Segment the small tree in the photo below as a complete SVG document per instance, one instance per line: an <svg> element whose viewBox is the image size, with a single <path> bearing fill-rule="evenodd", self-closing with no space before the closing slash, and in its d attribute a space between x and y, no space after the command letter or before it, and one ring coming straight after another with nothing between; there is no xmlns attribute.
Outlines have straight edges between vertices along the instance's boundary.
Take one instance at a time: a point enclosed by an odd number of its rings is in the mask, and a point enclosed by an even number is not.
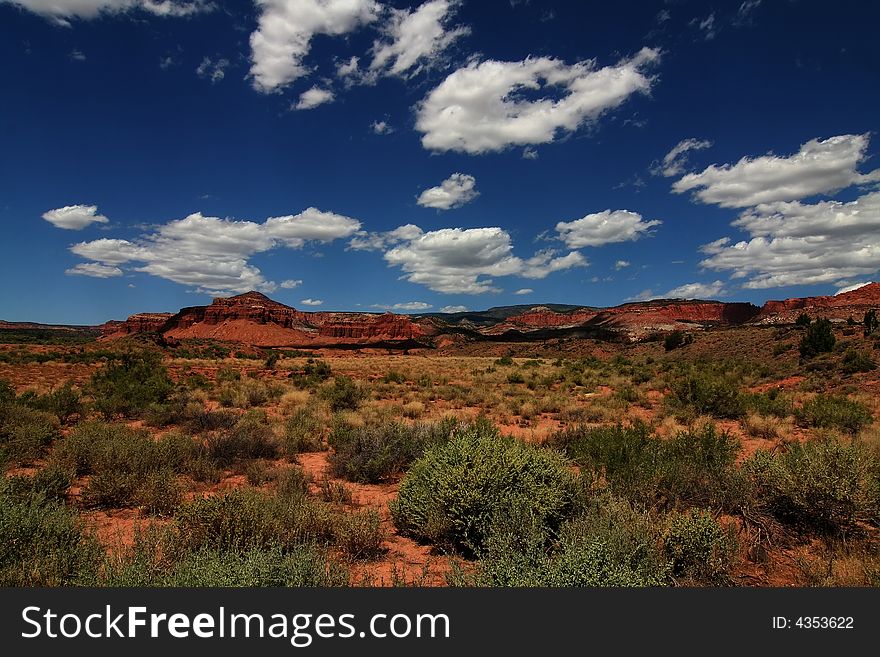
<svg viewBox="0 0 880 657"><path fill-rule="evenodd" d="M880 326L880 321L877 316L876 310L873 309L866 312L863 319L864 331L864 336L868 337L877 331Z"/></svg>
<svg viewBox="0 0 880 657"><path fill-rule="evenodd" d="M796 326L803 327L809 327L811 323L811 317L806 313L801 313L797 318L795 322Z"/></svg>
<svg viewBox="0 0 880 657"><path fill-rule="evenodd" d="M836 342L831 323L828 319L820 318L810 323L800 344L800 355L805 358L810 358L819 354L832 351Z"/></svg>

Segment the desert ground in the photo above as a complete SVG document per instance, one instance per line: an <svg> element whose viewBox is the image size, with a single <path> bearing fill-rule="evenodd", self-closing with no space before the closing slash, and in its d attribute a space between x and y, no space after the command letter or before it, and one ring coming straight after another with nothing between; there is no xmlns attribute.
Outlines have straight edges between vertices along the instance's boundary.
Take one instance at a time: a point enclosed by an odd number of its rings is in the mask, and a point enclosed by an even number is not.
<svg viewBox="0 0 880 657"><path fill-rule="evenodd" d="M880 340L858 324L828 327L834 344L803 348L820 330L801 324L707 329L631 343L576 339L535 342L458 344L436 349L299 350L262 348L193 338L165 346L140 335L107 341L73 333L5 332L0 347L0 460L2 464L0 585L176 586L181 585L444 586L875 586L880 584L880 371Z"/></svg>

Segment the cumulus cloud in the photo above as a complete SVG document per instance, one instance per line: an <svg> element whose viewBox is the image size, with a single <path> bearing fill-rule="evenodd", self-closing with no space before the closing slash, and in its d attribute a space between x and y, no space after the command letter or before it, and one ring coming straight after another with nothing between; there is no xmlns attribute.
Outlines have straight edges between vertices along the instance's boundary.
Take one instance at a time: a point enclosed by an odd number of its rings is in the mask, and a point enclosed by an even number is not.
<svg viewBox="0 0 880 657"><path fill-rule="evenodd" d="M467 306L461 305L448 305L441 308L440 311L442 313L455 313L466 312L469 310Z"/></svg>
<svg viewBox="0 0 880 657"><path fill-rule="evenodd" d="M97 213L97 206L80 204L76 205L66 206L48 211L42 214L42 218L55 226L59 228L71 230L80 230L93 223L108 223L108 218Z"/></svg>
<svg viewBox="0 0 880 657"><path fill-rule="evenodd" d="M230 64L229 60L225 58L219 58L215 59L205 56L199 65L196 69L197 75L214 83L221 81L225 76L225 71Z"/></svg>
<svg viewBox="0 0 880 657"><path fill-rule="evenodd" d="M360 231L349 241L349 248L353 250L368 251L378 251L395 244L414 239L423 234L422 229L414 224L407 224L386 232L372 232Z"/></svg>
<svg viewBox="0 0 880 657"><path fill-rule="evenodd" d="M335 98L334 93L330 90L314 86L301 94L297 103L293 109L304 110L312 109L321 105L332 102Z"/></svg>
<svg viewBox="0 0 880 657"><path fill-rule="evenodd" d="M731 208L738 208L779 201L794 201L821 194L833 193L850 186L880 182L880 168L864 175L856 169L867 157L866 153L870 138L869 134L836 136L823 140L813 139L802 145L797 153L786 157L769 154L753 158L744 157L735 164L711 165L701 172L688 174L673 184L673 192L680 193L693 190L695 200Z"/></svg>
<svg viewBox="0 0 880 657"><path fill-rule="evenodd" d="M432 305L425 302L415 301L398 303L391 306L391 309L401 311L421 311L429 309L433 307Z"/></svg>
<svg viewBox="0 0 880 657"><path fill-rule="evenodd" d="M555 227L559 237L569 248L595 247L607 244L638 240L640 237L651 234L651 228L663 224L658 220L644 220L640 214L626 210L608 210L587 215L582 218L569 222L558 222Z"/></svg>
<svg viewBox="0 0 880 657"><path fill-rule="evenodd" d="M266 280L261 271L248 262L253 255L280 247L300 249L308 242L327 242L352 236L360 229L360 222L349 217L310 208L298 214L270 218L262 223L207 217L198 212L165 224L133 241L107 238L75 244L70 249L73 253L91 261L111 266L128 265L135 271L143 272L210 293L243 292L256 289L270 292L278 288L274 282ZM297 286L302 281L288 280L281 284L288 289Z"/></svg>
<svg viewBox="0 0 880 657"><path fill-rule="evenodd" d="M594 61L584 61L569 65L557 59L543 57L514 62L474 61L452 73L417 106L416 129L423 134L422 145L427 149L437 151L457 151L476 154L503 150L511 146L525 146L553 142L561 132L571 132L620 104L635 93L649 93L653 80L646 70L660 58L657 50L644 48L634 57L623 60L612 66L597 68ZM539 93L544 96L531 101L527 96Z"/></svg>
<svg viewBox="0 0 880 657"><path fill-rule="evenodd" d="M306 306L321 306L324 302L323 300L319 299L306 298L301 300L300 303Z"/></svg>
<svg viewBox="0 0 880 657"><path fill-rule="evenodd" d="M743 288L756 289L825 283L871 275L880 270L880 192L871 192L849 202L829 201L807 204L797 201L762 204L743 213L733 224L749 233L751 238L734 243L727 236L705 245L701 249L708 257L701 262L702 266L718 271L729 270L735 279L744 279Z"/></svg>
<svg viewBox="0 0 880 657"><path fill-rule="evenodd" d="M298 279L289 279L282 281L278 286L283 289L293 289L299 287L303 281Z"/></svg>
<svg viewBox="0 0 880 657"><path fill-rule="evenodd" d="M80 263L73 267L66 270L64 274L71 275L78 275L96 278L108 278L122 276L123 272L120 268L95 262Z"/></svg>
<svg viewBox="0 0 880 657"><path fill-rule="evenodd" d="M847 284L841 287L835 292L835 296L849 292L851 292L861 288L867 285L871 284L871 281L865 281L852 284Z"/></svg>
<svg viewBox="0 0 880 657"><path fill-rule="evenodd" d="M371 125L371 130L374 134L379 135L384 135L389 134L394 131L394 128L385 121L374 121Z"/></svg>
<svg viewBox="0 0 880 657"><path fill-rule="evenodd" d="M422 70L433 65L447 48L457 39L469 33L469 27L450 25L456 10L461 3L457 0L431 0L414 9L390 9L389 19L382 28L383 37L373 43L373 58L370 64L370 71L405 77L417 74Z"/></svg>
<svg viewBox="0 0 880 657"><path fill-rule="evenodd" d="M478 197L479 193L476 189L476 182L473 176L460 173L453 173L438 186L424 190L418 198L417 203L423 207L447 210L460 207Z"/></svg>
<svg viewBox="0 0 880 657"><path fill-rule="evenodd" d="M310 51L312 38L316 35L338 36L352 32L358 28L375 21L380 11L380 5L373 0L256 0L260 12L257 29L250 35L251 59L251 74L254 88L265 93L279 90L310 72L303 61Z"/></svg>
<svg viewBox="0 0 880 657"><path fill-rule="evenodd" d="M516 295L527 295L531 294L535 291L534 290L530 288L522 288L517 290L513 293Z"/></svg>
<svg viewBox="0 0 880 657"><path fill-rule="evenodd" d="M579 252L572 252L564 256L558 256L552 251L543 251L525 260L514 255L510 234L498 227L468 229L448 228L421 233L410 239L402 240L384 253L384 258L390 265L402 269L404 280L423 285L436 292L455 294L479 294L497 291L492 277L511 275L535 279L544 278L552 272L587 265L586 259Z"/></svg>
<svg viewBox="0 0 880 657"><path fill-rule="evenodd" d="M620 270L629 267L631 263L629 261L623 260L617 260L614 266L615 270Z"/></svg>
<svg viewBox="0 0 880 657"><path fill-rule="evenodd" d="M162 17L179 17L214 10L214 3L204 0L45 0L0 0L0 3L12 4L42 16L62 26L69 26L72 19L93 19L103 14L121 13L137 9Z"/></svg>
<svg viewBox="0 0 880 657"><path fill-rule="evenodd" d="M672 177L680 175L684 172L688 165L688 155L690 151L696 151L708 148L713 145L711 141L707 140L700 140L693 138L689 138L681 141L668 152L660 163L655 163L651 170L656 175L661 175L665 177Z"/></svg>
<svg viewBox="0 0 880 657"><path fill-rule="evenodd" d="M699 299L706 299L726 295L723 281L718 280L708 283L704 283L696 282L684 284L670 290L663 295L666 298Z"/></svg>

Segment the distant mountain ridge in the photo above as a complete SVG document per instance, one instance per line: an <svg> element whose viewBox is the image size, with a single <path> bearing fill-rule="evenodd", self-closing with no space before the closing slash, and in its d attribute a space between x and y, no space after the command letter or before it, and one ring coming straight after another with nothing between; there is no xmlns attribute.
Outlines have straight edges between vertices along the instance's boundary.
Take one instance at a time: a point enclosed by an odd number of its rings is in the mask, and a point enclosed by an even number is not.
<svg viewBox="0 0 880 657"><path fill-rule="evenodd" d="M627 303L608 308L558 304L502 306L480 311L404 315L391 313L315 312L300 311L256 292L214 299L210 305L184 308L177 313L136 314L123 321L106 322L101 328L104 338L112 338L147 332L157 333L169 340L196 338L224 340L262 346L309 348L338 347L432 347L460 340L542 340L557 337L575 337L634 340L657 332L717 326L759 325L792 323L802 311L834 320L861 319L860 313L880 306L880 283L871 283L853 291L833 296L768 301L760 308L750 303L703 300L664 299Z"/></svg>

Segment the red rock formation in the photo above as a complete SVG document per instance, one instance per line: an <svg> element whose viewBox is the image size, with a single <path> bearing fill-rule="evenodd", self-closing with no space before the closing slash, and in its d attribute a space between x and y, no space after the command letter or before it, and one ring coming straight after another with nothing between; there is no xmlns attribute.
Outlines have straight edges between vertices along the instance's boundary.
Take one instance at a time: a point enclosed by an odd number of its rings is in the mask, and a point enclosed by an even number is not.
<svg viewBox="0 0 880 657"><path fill-rule="evenodd" d="M101 332L103 337L120 337L137 333L152 332L161 332L166 322L173 315L170 313L141 313L130 316L126 321L118 321L112 320L107 322L101 326Z"/></svg>
<svg viewBox="0 0 880 657"><path fill-rule="evenodd" d="M801 313L832 319L845 320L852 316L855 320L861 320L865 311L872 309L880 309L880 283L874 282L852 291L832 296L821 296L767 301L761 309L760 313L756 319L757 324L793 323Z"/></svg>
<svg viewBox="0 0 880 657"><path fill-rule="evenodd" d="M104 334L110 338L148 331L155 331L170 339L202 338L241 342L261 346L293 347L360 346L409 343L437 332L431 324L422 325L403 315L386 314L303 312L272 300L256 291L235 296L214 299L210 305L184 308L176 314L148 314L134 315L124 322L107 322Z"/></svg>

